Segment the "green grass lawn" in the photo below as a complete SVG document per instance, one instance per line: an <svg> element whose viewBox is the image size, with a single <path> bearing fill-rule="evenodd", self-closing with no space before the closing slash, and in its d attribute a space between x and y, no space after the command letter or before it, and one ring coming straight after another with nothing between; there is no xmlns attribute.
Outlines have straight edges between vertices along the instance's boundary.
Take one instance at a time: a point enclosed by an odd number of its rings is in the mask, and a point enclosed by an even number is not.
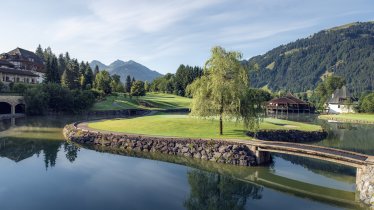
<svg viewBox="0 0 374 210"><path fill-rule="evenodd" d="M331 119L339 121L340 120L345 121L343 120L350 121L364 121L374 123L374 114L368 114L354 113L350 113L352 114L348 114L330 115L320 115L319 117L320 119L324 119L328 120Z"/></svg>
<svg viewBox="0 0 374 210"><path fill-rule="evenodd" d="M147 95L142 97L132 97L132 98L121 96L108 96L105 100L95 103L92 110L112 110L129 109L133 108L154 109L171 109L188 108L191 101L191 99L184 97L174 95L170 94L158 93L147 93Z"/></svg>
<svg viewBox="0 0 374 210"><path fill-rule="evenodd" d="M88 126L95 129L136 134L141 134L159 136L189 137L192 138L241 138L250 139L245 135L246 131L241 124L237 124L234 122L224 122L224 136L219 136L219 122L216 120L200 119L194 118L184 114L159 114L155 115L128 119L116 119L90 123ZM264 120L260 125L260 129L270 129L274 130L278 129L285 130L295 129L298 130L313 131L320 130L321 126L277 119L269 119Z"/></svg>

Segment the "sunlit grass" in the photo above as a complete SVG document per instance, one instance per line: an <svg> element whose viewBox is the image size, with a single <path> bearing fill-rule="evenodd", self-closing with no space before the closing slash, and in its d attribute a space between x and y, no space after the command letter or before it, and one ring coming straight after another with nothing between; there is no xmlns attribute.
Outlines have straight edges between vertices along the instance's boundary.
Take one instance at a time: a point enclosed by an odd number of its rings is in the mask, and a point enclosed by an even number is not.
<svg viewBox="0 0 374 210"><path fill-rule="evenodd" d="M353 113L351 113L349 114L330 115L320 115L319 117L320 119L324 119L329 120L327 119L342 120L351 120L355 121L355 120L359 121L363 121L370 122L374 123L374 114L369 114Z"/></svg>
<svg viewBox="0 0 374 210"><path fill-rule="evenodd" d="M184 97L174 95L170 94L158 93L147 93L147 95L142 97L133 97L131 98L123 96L108 96L105 100L95 103L92 110L111 110L130 109L134 108L151 109L171 109L188 108L190 104L191 99ZM145 103L148 106L144 106Z"/></svg>
<svg viewBox="0 0 374 210"><path fill-rule="evenodd" d="M242 124L236 123L231 121L227 122L224 122L224 135L220 136L219 133L219 124L218 120L200 119L195 118L182 114L172 114L168 115L164 114L159 114L157 115L140 117L129 119L116 119L97 122L89 123L89 127L96 129L117 132L122 132L135 134L139 134L161 136L189 137L192 138L242 138L247 139L251 138L246 135L247 129L244 128ZM260 129L273 130L289 130L293 129L297 130L312 131L320 130L321 126L296 122L277 119L266 119L260 124Z"/></svg>

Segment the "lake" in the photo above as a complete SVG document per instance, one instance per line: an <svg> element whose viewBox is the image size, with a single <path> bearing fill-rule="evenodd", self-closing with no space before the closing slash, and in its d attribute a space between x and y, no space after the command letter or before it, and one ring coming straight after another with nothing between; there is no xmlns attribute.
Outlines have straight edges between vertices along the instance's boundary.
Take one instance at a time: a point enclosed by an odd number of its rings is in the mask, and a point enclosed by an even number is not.
<svg viewBox="0 0 374 210"><path fill-rule="evenodd" d="M0 121L0 205L2 210L79 209L191 209L302 209L358 209L363 208L355 199L355 169L312 159L285 155L273 155L273 162L270 166L252 167L242 167L152 153L146 153L119 151L105 151L99 148L84 148L65 142L62 135L62 129L65 124L82 119L67 117L28 117ZM374 135L374 126L364 125L332 124L310 117L306 120L322 124L329 133L328 138L316 144L360 152L374 155L374 143L371 139Z"/></svg>

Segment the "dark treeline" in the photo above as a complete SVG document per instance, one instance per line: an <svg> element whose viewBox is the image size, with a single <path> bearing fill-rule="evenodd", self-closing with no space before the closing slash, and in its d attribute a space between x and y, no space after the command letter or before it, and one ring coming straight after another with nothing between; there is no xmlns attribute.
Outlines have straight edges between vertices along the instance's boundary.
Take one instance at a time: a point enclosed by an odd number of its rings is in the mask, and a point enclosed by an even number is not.
<svg viewBox="0 0 374 210"><path fill-rule="evenodd" d="M186 93L186 89L188 85L192 83L195 79L201 77L203 73L203 69L199 67L196 66L194 67L186 65L186 66L182 64L183 65L180 65L175 74L173 74L169 73L162 77L160 77L154 80L150 86L150 91L159 92L169 93L181 96L187 96Z"/></svg>
<svg viewBox="0 0 374 210"><path fill-rule="evenodd" d="M81 112L92 106L96 99L100 97L100 92L92 89L95 83L95 75L93 71L90 67L87 62L80 62L76 59L70 57L69 53L61 54L57 56L53 53L50 47L43 50L41 46L39 45L36 50L36 55L43 59L45 66L45 72L42 84L32 85L19 83L10 85L13 91L23 93L27 104L27 113L33 115L38 115L52 112L55 113L74 113Z"/></svg>

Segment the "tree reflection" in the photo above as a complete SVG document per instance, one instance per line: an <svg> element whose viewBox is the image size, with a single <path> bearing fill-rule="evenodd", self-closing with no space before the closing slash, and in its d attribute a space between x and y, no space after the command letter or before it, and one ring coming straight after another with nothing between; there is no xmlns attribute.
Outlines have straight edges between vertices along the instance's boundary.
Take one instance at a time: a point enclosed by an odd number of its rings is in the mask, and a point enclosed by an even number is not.
<svg viewBox="0 0 374 210"><path fill-rule="evenodd" d="M195 170L188 172L188 179L191 189L190 197L185 201L184 205L187 209L192 210L223 210L227 209L234 210L240 210L245 209L245 205L248 199L261 199L261 193L263 189L261 186L259 186L239 181L229 177L214 173L206 172L198 170Z"/></svg>
<svg viewBox="0 0 374 210"><path fill-rule="evenodd" d="M38 158L42 154L43 159L46 169L54 167L56 164L56 160L61 146L63 145L64 150L66 158L71 162L75 161L78 155L79 149L77 146L62 141L48 140L30 139L10 137L6 137L4 138L0 138L0 157L5 157L14 161L19 162L29 158L36 154Z"/></svg>
<svg viewBox="0 0 374 210"><path fill-rule="evenodd" d="M66 154L65 157L66 155L66 157L71 163L74 162L78 155L79 149L80 148L75 145L70 143L65 142L64 145L64 150Z"/></svg>

